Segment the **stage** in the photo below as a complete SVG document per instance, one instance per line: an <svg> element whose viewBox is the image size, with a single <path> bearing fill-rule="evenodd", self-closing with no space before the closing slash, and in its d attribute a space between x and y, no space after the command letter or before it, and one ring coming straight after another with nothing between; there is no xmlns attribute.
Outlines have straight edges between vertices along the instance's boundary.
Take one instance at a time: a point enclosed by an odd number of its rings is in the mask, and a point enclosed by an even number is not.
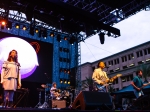
<svg viewBox="0 0 150 112"><path fill-rule="evenodd" d="M72 112L70 111L74 112L78 111L79 112L114 112L118 111L123 112L134 112L132 111L137 112L150 112L150 110L76 110L67 108L59 109L54 108L52 109L43 109L29 108L0 108L0 112L32 112L30 111L35 112Z"/></svg>

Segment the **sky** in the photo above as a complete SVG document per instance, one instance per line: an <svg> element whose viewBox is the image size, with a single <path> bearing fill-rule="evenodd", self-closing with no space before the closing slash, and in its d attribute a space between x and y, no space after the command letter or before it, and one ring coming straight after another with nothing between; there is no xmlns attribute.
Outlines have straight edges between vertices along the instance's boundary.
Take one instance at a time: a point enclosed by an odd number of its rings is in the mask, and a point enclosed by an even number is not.
<svg viewBox="0 0 150 112"><path fill-rule="evenodd" d="M83 42L81 42L81 64L88 62L93 62L100 59L110 56L117 53L133 47L139 45L148 41L150 41L150 11L142 11L114 25L115 28L120 29L121 36L120 36L116 38L112 37L107 37L109 36L105 35L105 40L104 44L101 44L99 38L97 34L88 38Z"/></svg>

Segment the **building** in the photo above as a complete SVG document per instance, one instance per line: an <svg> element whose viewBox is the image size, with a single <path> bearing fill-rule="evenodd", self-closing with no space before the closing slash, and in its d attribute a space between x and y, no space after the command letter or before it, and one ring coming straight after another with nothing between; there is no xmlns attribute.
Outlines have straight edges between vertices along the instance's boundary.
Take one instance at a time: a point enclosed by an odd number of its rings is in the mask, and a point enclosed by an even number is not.
<svg viewBox="0 0 150 112"><path fill-rule="evenodd" d="M115 80L113 84L112 85L115 90L119 90L123 88L124 87L128 86L131 82L133 78L136 74L135 72L141 63L142 64L150 64L150 41L147 42L123 51L107 57L96 61L91 63L88 62L81 65L81 80L83 80L87 77L91 77L95 68L97 68L97 65L99 61L101 61L105 62L106 66L106 68L104 70L107 72L108 76L108 77L112 77L118 74L122 74L122 76Z"/></svg>

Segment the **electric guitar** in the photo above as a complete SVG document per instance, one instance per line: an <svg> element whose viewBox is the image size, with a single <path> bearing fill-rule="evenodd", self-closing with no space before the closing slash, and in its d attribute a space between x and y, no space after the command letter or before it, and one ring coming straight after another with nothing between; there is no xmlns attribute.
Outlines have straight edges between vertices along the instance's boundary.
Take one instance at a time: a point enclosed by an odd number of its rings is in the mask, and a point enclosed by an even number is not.
<svg viewBox="0 0 150 112"><path fill-rule="evenodd" d="M133 89L135 96L141 97L139 96L143 95L142 89L146 86L148 86L150 83L149 81L148 83L144 84L141 88L140 86L140 90Z"/></svg>
<svg viewBox="0 0 150 112"><path fill-rule="evenodd" d="M103 85L99 84L96 84L96 88L99 90L106 92L107 92L105 88L105 87L109 85L108 83L110 82L111 83L116 79L121 76L122 76L122 74L118 74L114 76L108 80L109 79L104 78L102 79Z"/></svg>

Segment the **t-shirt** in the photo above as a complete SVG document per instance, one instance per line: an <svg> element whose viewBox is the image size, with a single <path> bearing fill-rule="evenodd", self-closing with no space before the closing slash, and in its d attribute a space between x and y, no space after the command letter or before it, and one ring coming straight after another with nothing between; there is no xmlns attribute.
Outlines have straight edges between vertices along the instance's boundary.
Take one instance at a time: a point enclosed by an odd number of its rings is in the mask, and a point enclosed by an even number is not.
<svg viewBox="0 0 150 112"><path fill-rule="evenodd" d="M143 83L140 77L139 76L135 76L133 80L133 81L136 87L137 86L139 88L143 86Z"/></svg>

